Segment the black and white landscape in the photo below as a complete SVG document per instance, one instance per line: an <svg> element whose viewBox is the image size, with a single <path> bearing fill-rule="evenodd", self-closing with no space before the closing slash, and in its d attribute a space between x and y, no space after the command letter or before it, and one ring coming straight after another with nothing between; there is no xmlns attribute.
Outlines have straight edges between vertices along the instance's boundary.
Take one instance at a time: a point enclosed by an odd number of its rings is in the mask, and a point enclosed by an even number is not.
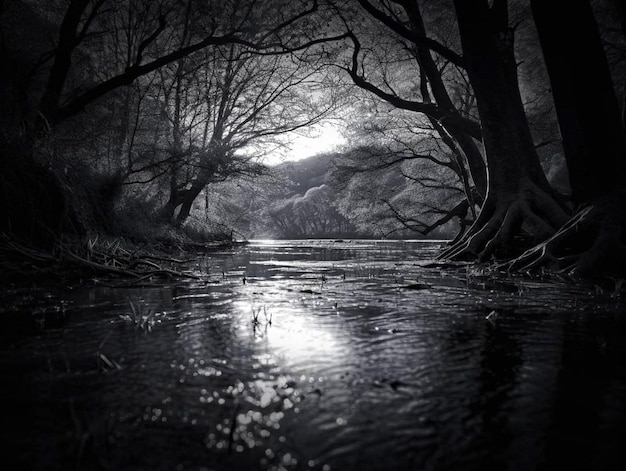
<svg viewBox="0 0 626 471"><path fill-rule="evenodd" d="M610 0L13 0L0 2L0 320L4 460L5 469L277 470L626 469L626 310L623 302L626 273L626 13L621 2Z"/></svg>

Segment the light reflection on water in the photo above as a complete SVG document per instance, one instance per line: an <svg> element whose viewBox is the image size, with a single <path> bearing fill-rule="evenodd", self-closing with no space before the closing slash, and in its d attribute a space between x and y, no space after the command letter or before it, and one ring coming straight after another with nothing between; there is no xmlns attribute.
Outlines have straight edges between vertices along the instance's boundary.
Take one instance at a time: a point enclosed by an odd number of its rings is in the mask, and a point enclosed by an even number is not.
<svg viewBox="0 0 626 471"><path fill-rule="evenodd" d="M586 289L509 277L505 279L461 268L447 272L422 266L436 254L441 243L358 241L257 241L244 248L214 254L197 264L207 276L200 282L172 282L154 286L112 289L90 285L36 292L8 290L3 294L4 314L19 313L19 327L5 334L0 360L6 385L1 401L23 412L6 427L0 439L15 445L15 466L54 469L80 468L131 469L480 469L551 469L556 463L587 464L592 469L625 462L619 438L625 430L626 364L626 330L621 299ZM130 299L155 312L151 331L136 328L120 316L128 316ZM499 315L494 322L485 319L494 309Z"/></svg>

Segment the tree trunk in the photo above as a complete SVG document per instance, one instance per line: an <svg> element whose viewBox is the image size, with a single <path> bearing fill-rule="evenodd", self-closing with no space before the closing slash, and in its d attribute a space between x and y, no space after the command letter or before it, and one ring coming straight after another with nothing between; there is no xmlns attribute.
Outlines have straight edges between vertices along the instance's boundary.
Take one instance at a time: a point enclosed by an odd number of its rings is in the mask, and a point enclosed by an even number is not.
<svg viewBox="0 0 626 471"><path fill-rule="evenodd" d="M466 67L470 81L475 93L483 134L483 141L488 171L488 184L487 195L478 218L465 236L442 254L442 257L478 256L481 260L493 255L510 256L512 237L522 234L522 226L536 237L548 237L566 220L565 212L558 202L541 168L528 125L519 90L516 65L513 48L513 32L508 26L508 16L506 0L495 0L490 8L488 0L454 0Z"/></svg>
<svg viewBox="0 0 626 471"><path fill-rule="evenodd" d="M40 102L39 109L42 118L46 120L45 127L54 124L58 121L58 117L60 102L70 69L72 53L78 44L77 34L77 30L83 15L89 3L89 0L72 0L69 5L60 27L58 44L55 52L54 59L45 89Z"/></svg>
<svg viewBox="0 0 626 471"><path fill-rule="evenodd" d="M174 217L175 209L181 204L180 199L180 194L181 190L177 189L176 185L171 185L169 190L170 194L168 200L159 213L161 218L166 221L172 221Z"/></svg>
<svg viewBox="0 0 626 471"><path fill-rule="evenodd" d="M592 10L587 0L557 0L550 2L530 0L549 76L572 189L572 196L576 204L581 205L591 203L606 193L606 189L624 183L625 148L624 135L618 103L614 91L608 65ZM567 21L563 21L562 11L567 11Z"/></svg>
<svg viewBox="0 0 626 471"><path fill-rule="evenodd" d="M190 214L193 203L210 182L214 180L220 165L226 158L221 149L213 152L206 152L201 155L199 165L200 168L197 175L193 180L189 188L180 189L177 185L170 186L170 196L167 203L162 210L162 214L176 226L180 226L185 223ZM175 214L177 207L180 207L178 214Z"/></svg>
<svg viewBox="0 0 626 471"><path fill-rule="evenodd" d="M597 26L588 0L557 0L549 5L539 0L530 0L549 76L575 203L581 208L551 239L525 253L512 263L513 267L527 269L545 265L584 276L612 275L623 278L626 273L626 187L626 139L608 65ZM567 21L563 21L561 14L567 10Z"/></svg>
<svg viewBox="0 0 626 471"><path fill-rule="evenodd" d="M208 179L201 179L199 178L195 180L190 189L186 190L182 196L181 194L181 207L177 216L176 217L175 226L181 226L186 221L190 214L193 203L207 185L209 183Z"/></svg>

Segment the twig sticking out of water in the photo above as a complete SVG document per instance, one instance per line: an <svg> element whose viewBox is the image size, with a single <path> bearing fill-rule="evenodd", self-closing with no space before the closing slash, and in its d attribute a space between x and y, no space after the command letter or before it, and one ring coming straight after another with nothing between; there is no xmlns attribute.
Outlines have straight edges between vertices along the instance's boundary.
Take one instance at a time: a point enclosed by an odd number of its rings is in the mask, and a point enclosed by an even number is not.
<svg viewBox="0 0 626 471"><path fill-rule="evenodd" d="M156 313L151 310L144 311L143 305L135 301L129 301L131 311L130 315L120 315L120 318L126 321L130 322L138 329L145 330L150 332L155 323L154 317Z"/></svg>
<svg viewBox="0 0 626 471"><path fill-rule="evenodd" d="M253 321L252 321L254 325L258 325L259 323L258 318L261 311L261 310L260 306L256 311L254 307L252 307L252 313Z"/></svg>
<svg viewBox="0 0 626 471"><path fill-rule="evenodd" d="M261 324L259 318L262 311L265 319L265 325L272 325L272 315L271 311L268 315L267 309L265 305L256 309L252 306L252 316L253 318L252 323L256 326Z"/></svg>
<svg viewBox="0 0 626 471"><path fill-rule="evenodd" d="M111 335L111 331L100 343L96 354L96 358L98 365L103 372L107 371L107 369L111 370L116 369L121 369L121 366L114 360L107 357L102 351L105 344Z"/></svg>
<svg viewBox="0 0 626 471"><path fill-rule="evenodd" d="M323 291L324 285L326 284L327 280L326 275L324 274L321 275L320 291Z"/></svg>
<svg viewBox="0 0 626 471"><path fill-rule="evenodd" d="M496 320L498 317L498 312L495 310L493 310L486 316L486 320L493 324L495 324Z"/></svg>

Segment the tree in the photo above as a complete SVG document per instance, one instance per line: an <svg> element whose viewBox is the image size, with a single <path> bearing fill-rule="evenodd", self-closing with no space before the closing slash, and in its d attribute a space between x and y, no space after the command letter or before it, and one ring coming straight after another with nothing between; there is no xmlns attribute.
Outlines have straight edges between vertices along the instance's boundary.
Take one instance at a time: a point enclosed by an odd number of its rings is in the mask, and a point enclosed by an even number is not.
<svg viewBox="0 0 626 471"><path fill-rule="evenodd" d="M479 123L455 110L450 110L450 101L446 100L445 87L437 95L438 102L408 100L369 84L360 72L359 57L360 42L352 35L354 46L352 66L347 69L355 83L397 106L424 113L445 128L454 139L451 146L464 141L461 132L481 140L489 174L488 185L479 216L464 236L443 253L441 257L477 257L481 259L511 255L512 241L515 236L530 232L537 240L550 236L567 218L566 210L549 184L541 167L528 124L518 84L514 45L514 28L510 28L508 6L505 0L491 2L479 0L454 2L455 11L463 57L454 51L454 42L450 47L426 35L417 2L400 0L392 2L380 1L381 8L376 8L369 0L358 0L360 4L376 19L389 27L400 37L416 45L420 72L433 69L428 57L432 52L450 62L466 73L476 101ZM429 87L421 87L422 100L428 91L442 88L441 73L437 76L434 69L431 73L425 73ZM402 10L397 10L393 5L400 5ZM465 151L467 158L472 154Z"/></svg>
<svg viewBox="0 0 626 471"><path fill-rule="evenodd" d="M384 220L388 227L378 232L386 236L402 231L414 237L416 232L422 235L428 235L446 225L447 236L451 236L450 221L460 222L459 227L462 233L466 223L475 217L474 208L469 204L468 193L473 192L462 157L451 149L434 129L431 123L420 118L416 113L400 109L376 98L366 92L360 92L365 96L359 97L358 114L363 118L349 128L348 141L354 148L337 160L334 177L342 202L341 207L360 219L372 219L377 216ZM348 210L368 195L367 187L370 186L369 197L374 198L374 187L382 186L384 181L388 186L375 196L380 200L379 211L374 214L370 211L360 213L356 208ZM364 188L365 192L361 195L349 189L357 189L359 185L353 185L351 179L367 179L363 174L371 171L377 175ZM386 173L398 175L398 182L386 182ZM390 216L395 217L397 221L393 221Z"/></svg>
<svg viewBox="0 0 626 471"><path fill-rule="evenodd" d="M398 107L411 109L424 113L435 130L451 150L459 155L459 161L466 161L473 179L480 203L485 195L487 186L486 171L482 156L474 140L482 138L480 133L473 124L467 101L461 96L457 96L456 106L444 79L444 73L449 81L454 78L454 73L446 72L446 65L438 64L432 54L431 48L440 54L456 68L463 66L463 60L450 49L427 37L423 18L418 2L409 0L399 0L392 2L400 6L406 18L407 25L400 21L390 4L382 3L384 10L378 10L369 0L359 0L360 5L368 12L409 43L407 47L418 66L419 74L419 88L422 104L412 100L408 101L400 99L394 92L388 93L365 80L357 71L359 40L353 37L356 47L350 74L355 83ZM468 201L473 207L474 199L471 193L467 192Z"/></svg>
<svg viewBox="0 0 626 471"><path fill-rule="evenodd" d="M231 45L214 49L212 58L206 61L206 67L194 65L194 70L203 76L195 83L186 82L181 86L187 94L192 89L199 89L199 100L187 108L195 120L188 113L180 116L180 100L175 101L177 120L187 123L186 140L189 144L187 156L173 168L169 197L163 212L166 218L173 219L176 209L181 207L175 217L176 224L181 225L188 216L194 201L209 183L240 175L262 174L264 167L257 162L267 147L277 143L276 136L312 125L324 117L333 106L332 100L325 99L319 92L319 70L309 65L306 57L295 57L284 55L263 56L238 45ZM173 128L180 134L181 125L177 125ZM187 178L181 178L181 173L187 173Z"/></svg>
<svg viewBox="0 0 626 471"><path fill-rule="evenodd" d="M523 226L538 240L551 236L566 220L566 212L546 178L539 161L527 121L517 79L517 66L514 53L514 31L509 25L508 5L506 0L496 0L490 4L487 0L454 1L466 68L476 97L483 135L483 141L489 176L488 193L478 218L463 238L443 253L442 257L456 257L475 254L481 259L486 259L492 255L506 255L514 236L520 233Z"/></svg>
<svg viewBox="0 0 626 471"><path fill-rule="evenodd" d="M3 73L2 80L14 93L2 94L12 119L3 119L1 170L3 174L2 208L2 230L48 246L54 245L61 232L71 227L80 232L81 221L63 175L46 164L49 141L61 132L60 125L80 116L85 110L94 111L95 106L111 98L111 94L144 78L149 80L159 69L208 49L236 44L263 55L288 54L331 39L308 36L307 17L318 10L318 1L287 5L278 0L231 2L162 0L158 2L119 0L112 6L108 0L70 0L64 10L50 16L49 29L59 28L53 48L20 68L20 76L14 78ZM2 63L7 64L19 62L23 45L9 33L20 29L20 22L37 15L37 8L44 12L52 11L50 4L31 0L26 12L11 25L6 14L2 16L3 24ZM104 51L97 58L93 51ZM232 22L222 21L230 15ZM43 239L35 234L47 234Z"/></svg>
<svg viewBox="0 0 626 471"><path fill-rule="evenodd" d="M554 101L572 188L573 199L579 210L554 236L526 253L512 264L516 267L530 268L545 264L584 275L610 273L623 275L626 262L625 226L626 220L626 138L608 64L592 10L587 0L576 0L569 2L558 2L549 8L540 1L532 0L531 5L550 79ZM558 12L568 10L568 19L556 32L553 27L560 19ZM593 95L581 93L582 90L593 90Z"/></svg>

